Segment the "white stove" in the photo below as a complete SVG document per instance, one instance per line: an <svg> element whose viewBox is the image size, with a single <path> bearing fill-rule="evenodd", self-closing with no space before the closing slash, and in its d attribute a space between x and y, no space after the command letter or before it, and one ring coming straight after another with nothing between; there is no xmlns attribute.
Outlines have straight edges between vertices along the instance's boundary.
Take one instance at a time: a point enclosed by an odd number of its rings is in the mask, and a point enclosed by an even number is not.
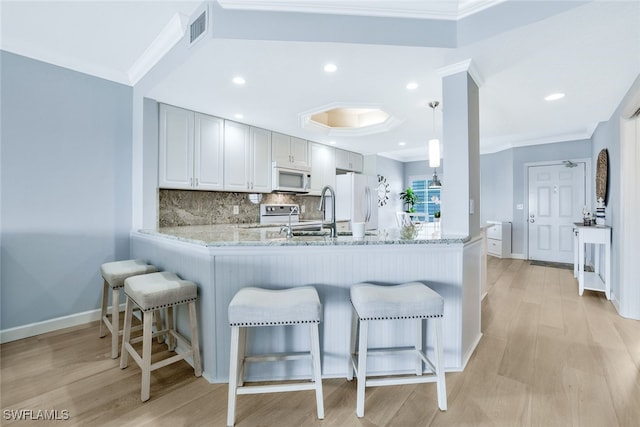
<svg viewBox="0 0 640 427"><path fill-rule="evenodd" d="M260 204L260 224L285 224L289 223L289 217L291 217L291 224L296 224L300 222L299 207L297 204Z"/></svg>

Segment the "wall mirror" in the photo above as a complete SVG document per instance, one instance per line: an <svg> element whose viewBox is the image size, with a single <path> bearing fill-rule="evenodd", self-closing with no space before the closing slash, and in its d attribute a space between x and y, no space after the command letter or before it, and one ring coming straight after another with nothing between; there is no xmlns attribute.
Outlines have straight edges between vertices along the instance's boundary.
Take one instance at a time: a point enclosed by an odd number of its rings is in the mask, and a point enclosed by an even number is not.
<svg viewBox="0 0 640 427"><path fill-rule="evenodd" d="M602 149L599 154L597 159L596 174L596 201L598 201L601 197L606 207L608 200L608 153L607 149Z"/></svg>

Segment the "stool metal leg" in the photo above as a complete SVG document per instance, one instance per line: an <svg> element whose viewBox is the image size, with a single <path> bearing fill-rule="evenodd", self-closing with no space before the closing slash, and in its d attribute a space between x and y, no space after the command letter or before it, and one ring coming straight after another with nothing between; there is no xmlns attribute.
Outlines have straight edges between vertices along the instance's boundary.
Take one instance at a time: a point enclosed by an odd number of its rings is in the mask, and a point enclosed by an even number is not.
<svg viewBox="0 0 640 427"><path fill-rule="evenodd" d="M152 338L153 315L153 311L145 311L143 314L143 337L142 360L142 367L141 365L142 375L141 400L146 401L150 398L150 383L151 361Z"/></svg>
<svg viewBox="0 0 640 427"><path fill-rule="evenodd" d="M310 326L311 352L313 371L313 379L315 383L316 389L317 413L319 419L324 419L324 410L323 397L322 380L321 367L320 354L319 337L318 324L313 322Z"/></svg>
<svg viewBox="0 0 640 427"><path fill-rule="evenodd" d="M230 362L229 377L228 403L227 426L232 427L235 422L235 409L237 393L237 387L239 376L238 377L239 351L240 342L239 344L240 327L236 326L232 326L231 329Z"/></svg>
<svg viewBox="0 0 640 427"><path fill-rule="evenodd" d="M437 380L437 386L438 406L443 411L447 411L447 401L445 377L443 365L443 353L442 330L442 317L434 318L436 339L435 346L435 360Z"/></svg>
<svg viewBox="0 0 640 427"><path fill-rule="evenodd" d="M108 293L109 286L105 279L103 281L103 290L102 294L101 313L100 322L99 337L101 338L106 335L105 324L105 317L107 313Z"/></svg>
<svg viewBox="0 0 640 427"><path fill-rule="evenodd" d="M368 321L360 319L359 324L360 331L359 336L358 364L357 369L357 408L356 412L358 417L364 417L365 396L366 378L367 347L368 325Z"/></svg>
<svg viewBox="0 0 640 427"><path fill-rule="evenodd" d="M191 347L193 355L192 354L194 368L194 372L196 377L200 377L202 374L201 362L200 353L199 343L198 328L196 312L196 302L190 302L189 305L190 330L191 336Z"/></svg>

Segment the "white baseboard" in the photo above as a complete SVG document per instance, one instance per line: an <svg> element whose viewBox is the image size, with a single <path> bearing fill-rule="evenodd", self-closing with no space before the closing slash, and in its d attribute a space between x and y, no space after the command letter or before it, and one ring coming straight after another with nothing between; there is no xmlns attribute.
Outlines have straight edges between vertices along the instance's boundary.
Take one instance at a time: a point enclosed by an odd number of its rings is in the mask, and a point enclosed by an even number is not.
<svg viewBox="0 0 640 427"><path fill-rule="evenodd" d="M511 253L511 254L510 258L515 259L525 260L526 259L524 254L516 253Z"/></svg>
<svg viewBox="0 0 640 427"><path fill-rule="evenodd" d="M56 318L3 330L0 330L0 344L14 341L42 334L88 323L93 321L100 320L101 309L96 309L88 311ZM125 306L123 303L119 308L122 312ZM111 311L110 305L107 312Z"/></svg>

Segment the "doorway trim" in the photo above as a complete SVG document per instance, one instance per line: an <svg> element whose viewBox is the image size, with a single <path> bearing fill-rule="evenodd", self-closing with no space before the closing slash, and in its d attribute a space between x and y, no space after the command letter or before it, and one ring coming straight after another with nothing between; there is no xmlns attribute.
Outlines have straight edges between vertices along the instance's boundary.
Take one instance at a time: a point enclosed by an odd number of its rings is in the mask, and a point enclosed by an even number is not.
<svg viewBox="0 0 640 427"><path fill-rule="evenodd" d="M635 264L638 260L634 257L638 252L640 245L636 237L640 231L640 223L637 219L637 210L640 206L640 202L637 197L637 191L634 185L640 175L637 169L637 165L640 158L640 116L635 115L635 111L620 120L620 199L617 206L620 210L619 219L613 226L619 228L612 237L614 245L618 236L619 243L611 248L618 256L619 260L612 265L613 275L615 277L617 263L619 289L612 293L612 301L619 314L624 317L634 319L640 319L640 290L637 285L640 281L640 275ZM640 105L639 99L635 105Z"/></svg>
<svg viewBox="0 0 640 427"><path fill-rule="evenodd" d="M523 168L524 178L524 186L523 190L524 198L524 208L521 220L525 223L524 244L524 259L529 261L529 224L528 220L529 206L529 167L563 165L563 161L568 160L577 163L585 163L585 202L588 206L592 206L593 200L592 190L593 186L592 179L591 158L570 158L568 159L525 163Z"/></svg>

